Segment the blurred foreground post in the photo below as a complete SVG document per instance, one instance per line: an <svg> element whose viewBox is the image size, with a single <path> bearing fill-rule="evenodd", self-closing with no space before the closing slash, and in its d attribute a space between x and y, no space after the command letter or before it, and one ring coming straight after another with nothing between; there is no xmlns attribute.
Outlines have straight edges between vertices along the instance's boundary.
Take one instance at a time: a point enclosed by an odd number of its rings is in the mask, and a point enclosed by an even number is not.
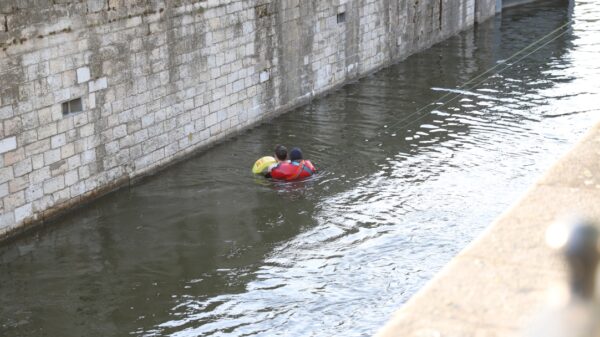
<svg viewBox="0 0 600 337"><path fill-rule="evenodd" d="M600 259L599 246L599 230L593 223L579 219L574 219L567 221L558 222L550 226L546 234L546 242L563 256L567 265L568 274L568 285L560 289L555 290L553 297L559 299L557 303L550 304L548 308L536 319L525 335L531 337L593 337L600 336L600 309L596 296L596 272L598 263Z"/></svg>

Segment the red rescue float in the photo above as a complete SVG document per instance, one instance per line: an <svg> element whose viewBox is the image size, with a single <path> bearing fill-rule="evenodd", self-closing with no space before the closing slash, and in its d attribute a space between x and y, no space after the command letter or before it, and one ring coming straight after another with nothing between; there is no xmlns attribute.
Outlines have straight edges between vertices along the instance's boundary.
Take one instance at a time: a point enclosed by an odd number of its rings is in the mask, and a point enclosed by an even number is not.
<svg viewBox="0 0 600 337"><path fill-rule="evenodd" d="M308 160L304 160L300 148L293 148L289 154L290 161L281 160L276 166L270 168L267 178L268 177L279 180L290 181L300 180L312 176L317 171L313 164ZM282 158L286 158L283 155Z"/></svg>
<svg viewBox="0 0 600 337"><path fill-rule="evenodd" d="M316 173L316 169L312 163L308 160L299 160L301 161L281 162L271 170L270 174L273 179L289 181L297 180L306 178L311 176Z"/></svg>

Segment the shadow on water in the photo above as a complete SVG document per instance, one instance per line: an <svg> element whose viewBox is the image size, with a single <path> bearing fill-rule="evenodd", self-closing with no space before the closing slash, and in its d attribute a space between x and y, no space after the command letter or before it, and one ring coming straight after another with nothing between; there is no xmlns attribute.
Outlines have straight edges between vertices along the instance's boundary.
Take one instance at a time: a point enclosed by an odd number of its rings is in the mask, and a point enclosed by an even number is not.
<svg viewBox="0 0 600 337"><path fill-rule="evenodd" d="M267 122L131 188L110 195L64 218L57 224L0 249L0 336L101 336L129 334L143 336L243 336L247 335L332 336L369 336L385 322L390 313L410 297L459 250L470 241L581 134L597 114L586 103L599 89L589 86L588 74L598 74L598 68L581 50L598 47L598 40L582 45L591 36L589 18L600 11L599 6L587 4L576 11L574 28L548 44L545 48L473 87L457 88L485 70L499 64L524 47L565 23L570 15L563 1L551 1L508 10L497 18L439 44L400 63L348 85L317 101ZM320 170L318 177L293 184L275 183L249 174L254 159L270 153L276 143L300 147ZM568 114L570 107L583 107L586 113Z"/></svg>

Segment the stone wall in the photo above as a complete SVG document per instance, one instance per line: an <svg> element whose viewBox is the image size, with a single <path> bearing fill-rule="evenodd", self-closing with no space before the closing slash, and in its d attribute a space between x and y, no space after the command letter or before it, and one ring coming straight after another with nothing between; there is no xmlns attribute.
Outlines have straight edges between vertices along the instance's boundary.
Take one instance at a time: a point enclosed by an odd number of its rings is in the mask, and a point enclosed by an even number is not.
<svg viewBox="0 0 600 337"><path fill-rule="evenodd" d="M490 0L109 0L0 0L0 236L6 236L25 224L42 222L62 210L122 185L272 115L308 101L312 97L429 46L494 14L495 2Z"/></svg>

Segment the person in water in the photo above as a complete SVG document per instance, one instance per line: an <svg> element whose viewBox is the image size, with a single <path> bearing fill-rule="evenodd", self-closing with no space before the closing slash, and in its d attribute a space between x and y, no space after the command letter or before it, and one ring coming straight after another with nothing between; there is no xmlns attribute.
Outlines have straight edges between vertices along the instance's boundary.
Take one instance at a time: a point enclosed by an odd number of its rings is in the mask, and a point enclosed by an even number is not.
<svg viewBox="0 0 600 337"><path fill-rule="evenodd" d="M279 163L287 161L288 157L288 152L286 147L282 145L277 145L275 149L275 157L277 161L277 163Z"/></svg>
<svg viewBox="0 0 600 337"><path fill-rule="evenodd" d="M272 164L267 168L267 173L264 175L268 178L271 178L271 171L281 163L285 162L289 162L288 157L288 152L286 147L282 145L277 145L274 152L275 154L276 163Z"/></svg>
<svg viewBox="0 0 600 337"><path fill-rule="evenodd" d="M301 150L298 148L293 148L289 153L290 161L283 161L279 163L271 169L267 176L268 177L279 180L284 180L289 181L301 179L309 177L316 173L316 169L310 160L304 160Z"/></svg>

